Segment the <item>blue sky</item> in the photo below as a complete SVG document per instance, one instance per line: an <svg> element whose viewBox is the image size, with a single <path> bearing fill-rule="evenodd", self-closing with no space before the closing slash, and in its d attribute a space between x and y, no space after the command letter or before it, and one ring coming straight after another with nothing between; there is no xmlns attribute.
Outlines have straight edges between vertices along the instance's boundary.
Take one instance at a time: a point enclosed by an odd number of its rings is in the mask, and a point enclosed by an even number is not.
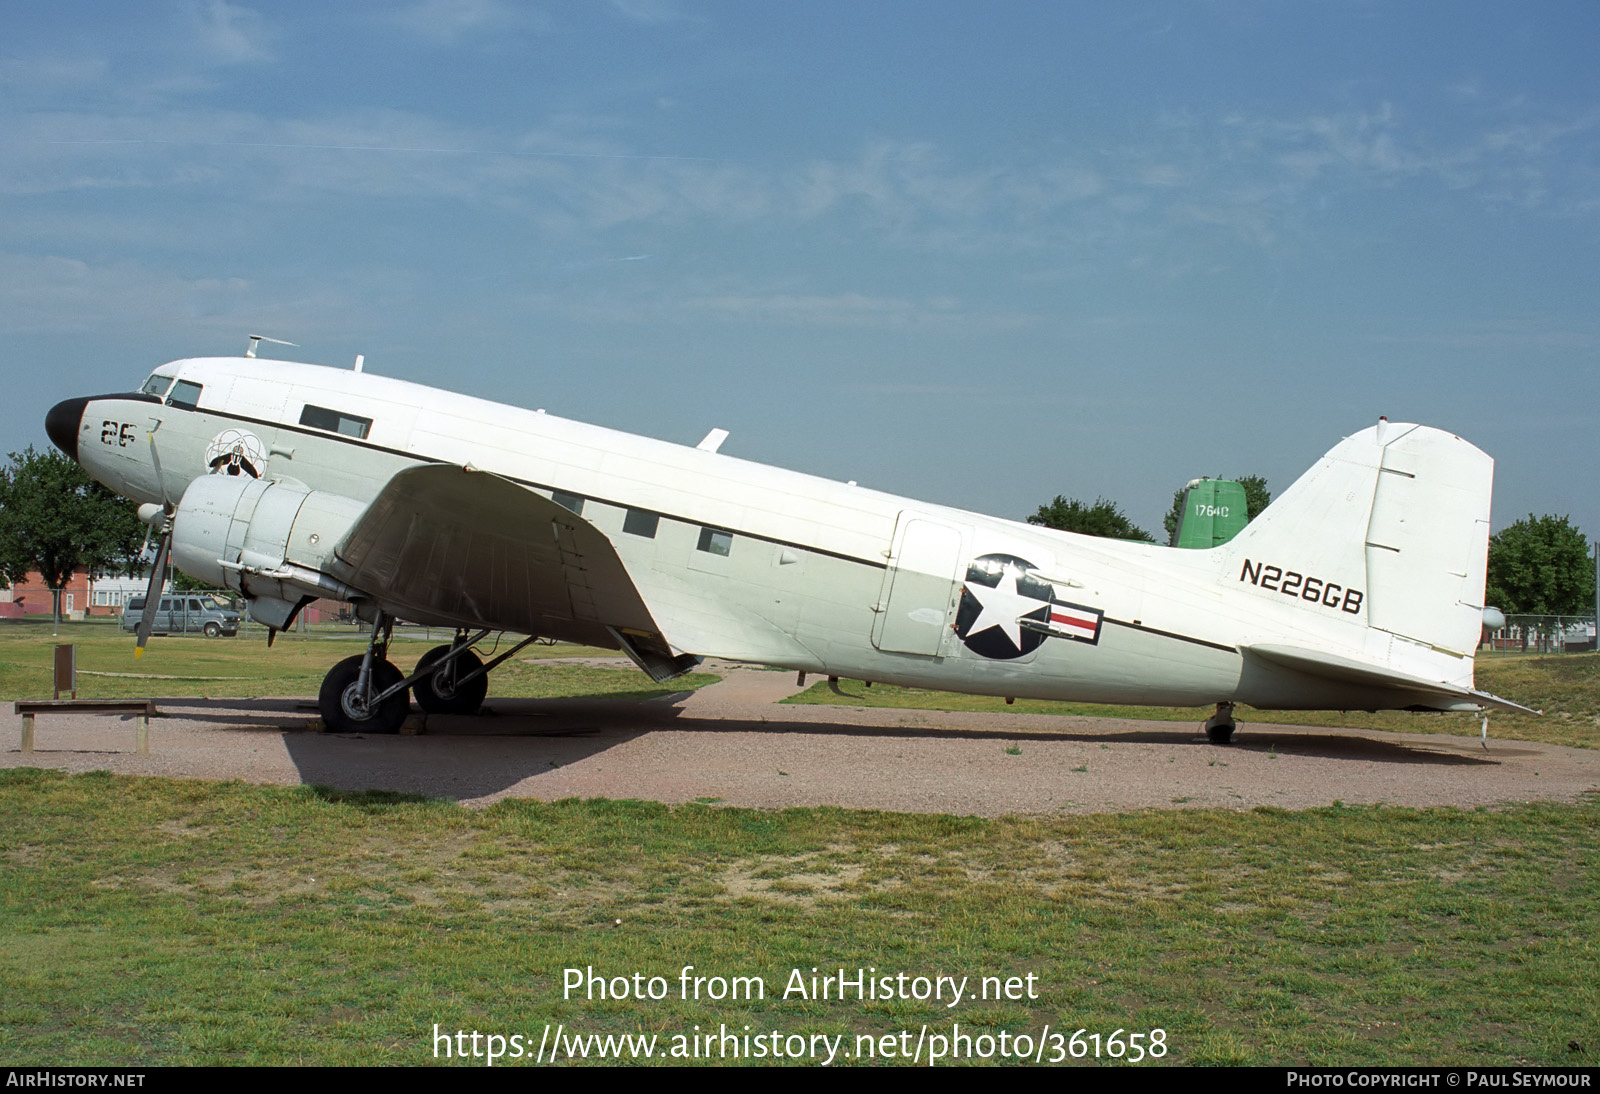
<svg viewBox="0 0 1600 1094"><path fill-rule="evenodd" d="M1263 473L1278 492L1339 439L1385 415L1457 431L1497 458L1496 529L1530 512L1568 514L1592 537L1600 531L1600 320L1600 4L1198 2L1175 4L422 0L418 3L62 3L0 5L0 350L10 395L3 450L44 443L43 414L58 398L133 387L153 365L181 356L241 353L251 332L298 342L295 358L380 372L690 444L715 425L732 431L723 452L1016 519L1056 495L1114 498L1140 525L1157 529L1175 488L1193 476Z"/></svg>

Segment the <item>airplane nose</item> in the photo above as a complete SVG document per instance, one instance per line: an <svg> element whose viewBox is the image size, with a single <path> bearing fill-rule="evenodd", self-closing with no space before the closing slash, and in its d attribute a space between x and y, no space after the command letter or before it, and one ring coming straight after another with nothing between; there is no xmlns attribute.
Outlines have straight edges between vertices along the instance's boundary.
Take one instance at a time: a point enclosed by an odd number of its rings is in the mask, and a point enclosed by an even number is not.
<svg viewBox="0 0 1600 1094"><path fill-rule="evenodd" d="M45 425L47 434L56 447L74 461L78 462L78 442L80 425L88 398L74 398L57 403L47 414Z"/></svg>

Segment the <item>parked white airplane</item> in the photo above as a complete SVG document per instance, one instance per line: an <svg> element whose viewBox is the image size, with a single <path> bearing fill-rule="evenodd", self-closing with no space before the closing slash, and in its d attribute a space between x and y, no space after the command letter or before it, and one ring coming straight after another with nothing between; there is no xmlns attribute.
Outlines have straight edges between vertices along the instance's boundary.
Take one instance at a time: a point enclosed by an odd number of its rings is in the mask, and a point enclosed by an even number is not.
<svg viewBox="0 0 1600 1094"><path fill-rule="evenodd" d="M179 360L157 368L138 392L68 399L47 415L51 440L107 487L146 504L142 515L167 530L160 550L196 579L242 592L256 621L280 630L315 596L349 599L372 628L368 652L332 667L319 700L330 728L394 731L406 716L409 688L426 711L475 712L486 694L488 669L471 647L499 631L619 648L659 681L712 656L842 677L997 696L1159 705L1218 704L1206 728L1217 743L1231 739L1234 702L1276 709L1526 709L1473 688L1473 660L1481 629L1493 461L1470 443L1432 428L1382 422L1341 442L1230 543L1208 550L1180 550L1076 535L923 503L720 455L721 429L689 448L360 372L248 357ZM431 650L408 677L385 659L395 619L457 629L454 643Z"/></svg>

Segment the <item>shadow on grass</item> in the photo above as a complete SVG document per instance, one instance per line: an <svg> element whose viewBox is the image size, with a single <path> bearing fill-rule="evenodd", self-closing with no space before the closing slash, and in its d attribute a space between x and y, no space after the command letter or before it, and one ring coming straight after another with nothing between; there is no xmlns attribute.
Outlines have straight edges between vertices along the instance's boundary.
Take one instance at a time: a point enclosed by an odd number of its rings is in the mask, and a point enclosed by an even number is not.
<svg viewBox="0 0 1600 1094"><path fill-rule="evenodd" d="M334 804L348 805L370 814L382 814L392 812L398 808L440 802L445 800L426 795L385 790L348 790L320 784L301 787L304 793L319 800Z"/></svg>

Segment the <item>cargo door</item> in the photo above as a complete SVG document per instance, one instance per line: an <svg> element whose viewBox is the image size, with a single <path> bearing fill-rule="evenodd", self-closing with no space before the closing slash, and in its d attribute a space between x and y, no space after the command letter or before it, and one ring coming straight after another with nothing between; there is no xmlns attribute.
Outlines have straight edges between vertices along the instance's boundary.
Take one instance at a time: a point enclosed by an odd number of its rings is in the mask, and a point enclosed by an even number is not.
<svg viewBox="0 0 1600 1094"><path fill-rule="evenodd" d="M959 593L958 572L964 568L964 534L962 528L910 511L902 511L898 520L891 555L874 620L873 643L879 650L938 656L950 628Z"/></svg>

